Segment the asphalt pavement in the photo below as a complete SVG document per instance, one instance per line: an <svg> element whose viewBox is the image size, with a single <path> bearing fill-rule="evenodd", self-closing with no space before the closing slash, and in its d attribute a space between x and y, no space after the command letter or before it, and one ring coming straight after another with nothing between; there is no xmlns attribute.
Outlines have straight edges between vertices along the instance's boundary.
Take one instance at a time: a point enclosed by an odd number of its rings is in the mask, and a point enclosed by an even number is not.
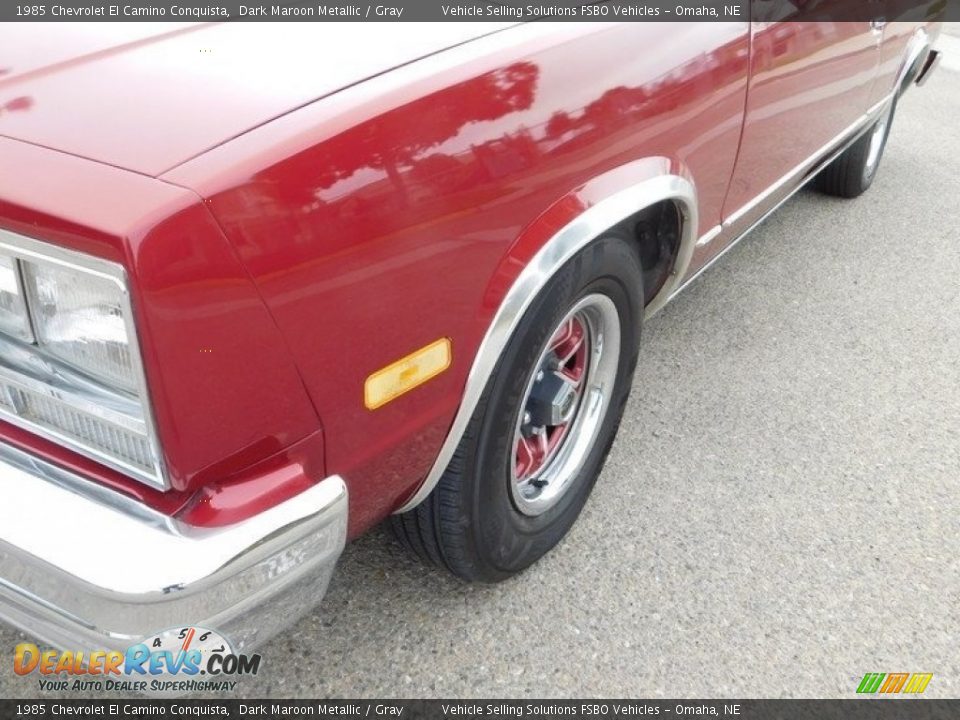
<svg viewBox="0 0 960 720"><path fill-rule="evenodd" d="M467 586L410 558L385 532L375 532L348 546L323 605L264 649L261 673L240 683L238 695L249 697L851 697L865 672L933 672L926 697L960 697L960 131L960 27L952 26L942 44L949 56L925 88L912 90L901 103L877 181L866 195L852 203L802 191L647 324L635 388L610 459L579 522L556 550L523 575L495 587ZM36 681L12 674L13 647L23 636L0 627L0 698L37 696Z"/></svg>

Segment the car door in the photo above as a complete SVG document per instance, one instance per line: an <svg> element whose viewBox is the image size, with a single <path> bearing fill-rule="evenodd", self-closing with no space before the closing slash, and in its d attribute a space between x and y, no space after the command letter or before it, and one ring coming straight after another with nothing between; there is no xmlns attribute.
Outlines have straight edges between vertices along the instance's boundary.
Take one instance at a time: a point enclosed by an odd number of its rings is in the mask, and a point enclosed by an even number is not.
<svg viewBox="0 0 960 720"><path fill-rule="evenodd" d="M855 9L850 0L754 0L751 4L751 65L746 112L740 150L723 208L724 221L746 227L795 187L791 182L782 182L791 172L819 153L824 153L837 138L864 113L870 103L872 86L877 72L882 29L867 20L838 21L845 17L863 17L864 11Z"/></svg>

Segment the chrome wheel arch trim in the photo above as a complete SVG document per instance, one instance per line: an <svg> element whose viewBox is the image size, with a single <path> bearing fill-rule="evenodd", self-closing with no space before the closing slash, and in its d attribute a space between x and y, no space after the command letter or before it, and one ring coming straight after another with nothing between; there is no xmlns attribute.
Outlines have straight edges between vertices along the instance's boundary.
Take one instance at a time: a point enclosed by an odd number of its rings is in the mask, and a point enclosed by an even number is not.
<svg viewBox="0 0 960 720"><path fill-rule="evenodd" d="M647 304L644 315L648 317L663 307L683 280L695 249L698 229L697 197L695 187L690 180L675 174L663 174L645 180L617 192L593 204L552 236L539 250L516 278L502 301L478 349L467 378L460 406L432 467L414 495L394 512L401 513L412 509L421 503L438 483L454 454L487 384L510 338L535 297L568 260L607 230L635 213L663 201L673 201L681 214L680 244L672 272L656 296Z"/></svg>

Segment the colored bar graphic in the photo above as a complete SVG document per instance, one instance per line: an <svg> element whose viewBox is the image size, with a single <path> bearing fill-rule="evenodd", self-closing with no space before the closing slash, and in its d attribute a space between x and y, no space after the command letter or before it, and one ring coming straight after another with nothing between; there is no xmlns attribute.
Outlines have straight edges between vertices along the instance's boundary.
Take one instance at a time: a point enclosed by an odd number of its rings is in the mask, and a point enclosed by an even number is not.
<svg viewBox="0 0 960 720"><path fill-rule="evenodd" d="M885 676L885 673L866 673L857 689L856 693L864 693L871 694L876 692Z"/></svg>
<svg viewBox="0 0 960 720"><path fill-rule="evenodd" d="M899 693L909 677L909 673L890 673L878 692L882 693Z"/></svg>
<svg viewBox="0 0 960 720"><path fill-rule="evenodd" d="M903 691L905 693L923 693L933 676L933 673L914 673L910 678Z"/></svg>
<svg viewBox="0 0 960 720"><path fill-rule="evenodd" d="M867 673L863 677L856 691L860 694L872 694L878 692L882 694L895 694L899 693L916 694L923 693L933 677L933 673Z"/></svg>

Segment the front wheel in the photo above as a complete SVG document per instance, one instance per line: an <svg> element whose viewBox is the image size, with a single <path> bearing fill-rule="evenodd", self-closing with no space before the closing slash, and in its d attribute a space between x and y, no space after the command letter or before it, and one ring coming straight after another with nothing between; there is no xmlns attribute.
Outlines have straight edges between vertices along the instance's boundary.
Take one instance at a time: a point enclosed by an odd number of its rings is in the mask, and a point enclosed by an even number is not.
<svg viewBox="0 0 960 720"><path fill-rule="evenodd" d="M887 141L895 112L895 100L874 123L870 129L824 169L816 178L816 185L818 189L827 194L845 198L855 198L864 193L872 184L877 172Z"/></svg>
<svg viewBox="0 0 960 720"><path fill-rule="evenodd" d="M569 261L536 297L508 343L449 466L432 494L414 510L393 517L391 523L400 541L424 559L445 567L463 579L498 582L528 567L557 544L573 524L587 500L615 436L629 391L637 359L643 303L642 270L638 254L628 238L609 236L594 242Z"/></svg>

